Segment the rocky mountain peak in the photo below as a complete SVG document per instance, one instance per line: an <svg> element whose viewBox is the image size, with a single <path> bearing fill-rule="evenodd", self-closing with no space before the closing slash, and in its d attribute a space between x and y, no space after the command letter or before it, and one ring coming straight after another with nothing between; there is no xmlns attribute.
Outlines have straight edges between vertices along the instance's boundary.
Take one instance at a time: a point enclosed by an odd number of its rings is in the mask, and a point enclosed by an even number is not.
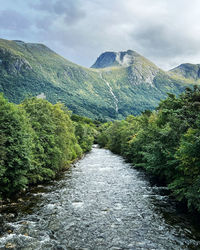
<svg viewBox="0 0 200 250"><path fill-rule="evenodd" d="M153 81L155 77L158 73L160 70L157 66L147 59L136 52L132 50L126 50L128 51L116 52L105 52L98 57L96 61L92 66L92 68L100 69L110 67L116 67L120 68L121 67L126 68L126 69L128 73L128 80L130 84L135 85L139 85L143 83L145 83L149 85L154 86Z"/></svg>
<svg viewBox="0 0 200 250"><path fill-rule="evenodd" d="M91 67L92 68L102 68L118 66L126 67L130 66L135 63L136 58L142 57L141 55L136 52L132 50L126 50L128 51L116 52L105 52L98 57L96 61Z"/></svg>

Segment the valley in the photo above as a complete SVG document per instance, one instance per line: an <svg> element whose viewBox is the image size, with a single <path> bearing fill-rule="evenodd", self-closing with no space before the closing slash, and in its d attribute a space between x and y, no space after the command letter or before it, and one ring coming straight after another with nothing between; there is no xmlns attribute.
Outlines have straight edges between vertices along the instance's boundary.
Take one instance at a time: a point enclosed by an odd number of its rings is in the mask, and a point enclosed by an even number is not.
<svg viewBox="0 0 200 250"><path fill-rule="evenodd" d="M199 84L197 77L190 78L187 74L182 74L176 70L168 72L163 71L150 61L136 52L131 50L120 52L106 52L102 54L91 68L86 68L75 64L62 57L44 45L40 44L27 43L20 41L13 41L0 39L0 90L8 100L15 103L19 103L28 97L37 96L42 94L47 100L54 104L58 102L62 103L76 114L81 115L100 120L109 120L122 119L131 114L136 115L147 110L152 110L157 106L160 100L165 98L168 92L177 95L184 91L185 87L192 84Z"/></svg>

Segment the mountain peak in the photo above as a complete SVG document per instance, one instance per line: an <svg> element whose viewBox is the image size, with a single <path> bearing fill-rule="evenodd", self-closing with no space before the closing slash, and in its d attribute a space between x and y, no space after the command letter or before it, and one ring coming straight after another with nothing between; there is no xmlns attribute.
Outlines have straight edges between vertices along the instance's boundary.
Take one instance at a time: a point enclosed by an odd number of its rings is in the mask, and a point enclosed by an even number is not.
<svg viewBox="0 0 200 250"><path fill-rule="evenodd" d="M189 79L198 80L200 77L200 64L193 64L189 63L185 63L180 65L175 68L171 69L170 72L172 72L187 79Z"/></svg>
<svg viewBox="0 0 200 250"><path fill-rule="evenodd" d="M93 68L101 68L112 67L116 66L127 67L135 63L136 58L138 58L142 57L141 55L136 52L132 50L126 50L128 51L116 52L110 52L112 51L102 53L97 59L95 63L90 67Z"/></svg>

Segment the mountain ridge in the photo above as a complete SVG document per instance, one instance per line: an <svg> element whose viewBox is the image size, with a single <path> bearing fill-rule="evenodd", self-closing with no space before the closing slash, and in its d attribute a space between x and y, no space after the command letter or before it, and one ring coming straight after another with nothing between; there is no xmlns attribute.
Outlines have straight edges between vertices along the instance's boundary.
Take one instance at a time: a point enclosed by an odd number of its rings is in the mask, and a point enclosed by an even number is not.
<svg viewBox="0 0 200 250"><path fill-rule="evenodd" d="M136 115L147 109L154 109L160 100L166 97L167 92L178 94L182 92L187 85L187 79L181 80L174 72L169 73L162 70L150 61L133 50L123 51L117 66L106 67L102 68L85 68L69 61L42 44L25 43L19 40L11 41L0 39L0 90L11 102L20 103L25 98L29 96L36 96L40 95L45 96L51 103L62 102L76 114L87 116L96 119L104 119L109 120L118 119L122 119L130 114ZM123 58L128 54L132 56L126 66L119 63L123 64Z"/></svg>
<svg viewBox="0 0 200 250"><path fill-rule="evenodd" d="M184 63L170 70L170 72L174 73L187 79L199 80L200 78L200 64Z"/></svg>

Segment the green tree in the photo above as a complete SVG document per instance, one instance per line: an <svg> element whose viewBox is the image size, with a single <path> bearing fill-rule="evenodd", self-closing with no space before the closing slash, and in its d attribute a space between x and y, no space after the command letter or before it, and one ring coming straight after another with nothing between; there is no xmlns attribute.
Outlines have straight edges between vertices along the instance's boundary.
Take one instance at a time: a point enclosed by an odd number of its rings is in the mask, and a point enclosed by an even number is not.
<svg viewBox="0 0 200 250"><path fill-rule="evenodd" d="M69 115L66 111L61 104L52 105L52 104L45 100L34 98L25 100L22 104L22 106L26 111L28 115L35 133L34 141L35 145L34 152L34 167L30 173L29 177L30 181L35 183L39 181L48 180L55 177L57 172L64 168L76 158L80 156L82 152L80 147L77 142L74 132L74 127Z"/></svg>
<svg viewBox="0 0 200 250"><path fill-rule="evenodd" d="M33 131L32 130L24 110L16 105L10 103L6 100L0 94L0 194L3 196L10 196L15 193L18 192L27 187L28 182L27 175L31 168L32 156L32 146L33 148L32 135Z"/></svg>
<svg viewBox="0 0 200 250"><path fill-rule="evenodd" d="M194 208L200 212L200 150L199 152L200 144L200 129L195 129L189 128L187 132L183 136L181 139L181 142L176 154L176 156L180 163L177 167L177 171L178 173L174 181L170 184L170 188L173 190L174 194L179 201L187 201L189 209Z"/></svg>

